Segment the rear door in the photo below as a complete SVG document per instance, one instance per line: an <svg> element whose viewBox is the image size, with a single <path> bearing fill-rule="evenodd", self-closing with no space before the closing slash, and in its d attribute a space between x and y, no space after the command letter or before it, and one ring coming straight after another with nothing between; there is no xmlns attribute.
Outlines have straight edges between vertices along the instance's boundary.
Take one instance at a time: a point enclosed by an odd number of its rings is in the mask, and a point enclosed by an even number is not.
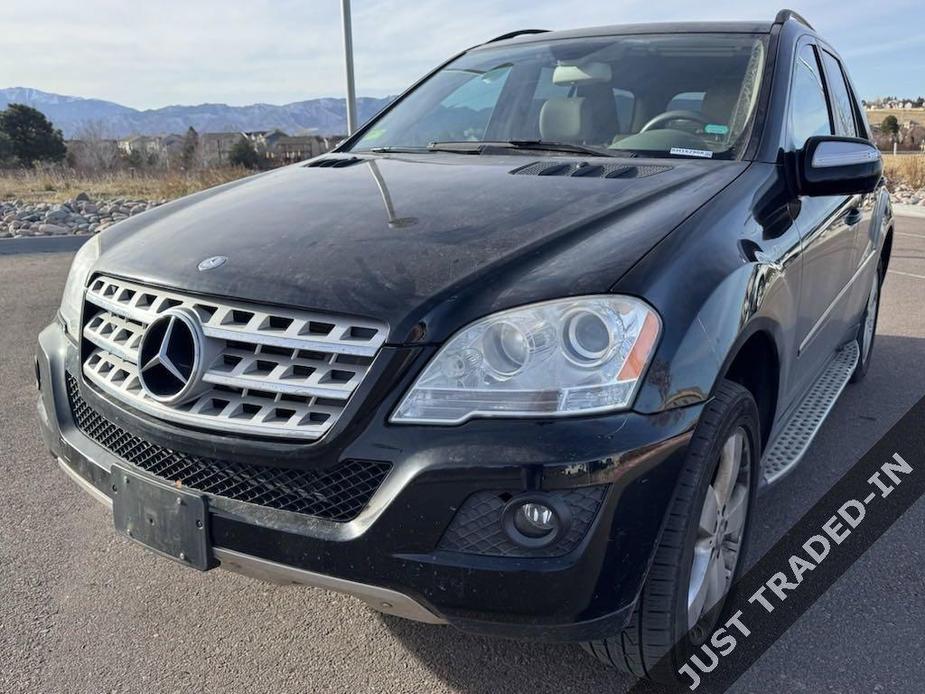
<svg viewBox="0 0 925 694"><path fill-rule="evenodd" d="M796 322L798 353L794 385L799 393L808 387L839 343L843 332L838 325L839 303L856 267L856 235L860 217L858 196L824 196L820 197L801 197L796 223L803 239L803 257L799 315ZM791 83L788 147L793 151L800 150L810 136L836 134L833 111L817 46L807 37L799 48Z"/></svg>

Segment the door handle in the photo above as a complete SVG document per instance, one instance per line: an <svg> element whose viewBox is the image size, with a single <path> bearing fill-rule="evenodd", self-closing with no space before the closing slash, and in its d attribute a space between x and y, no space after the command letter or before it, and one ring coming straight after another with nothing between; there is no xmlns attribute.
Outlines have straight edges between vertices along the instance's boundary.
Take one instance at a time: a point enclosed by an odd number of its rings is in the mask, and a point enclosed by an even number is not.
<svg viewBox="0 0 925 694"><path fill-rule="evenodd" d="M861 210L855 207L848 211L845 217L845 223L850 226L854 226L858 224L862 221L862 214Z"/></svg>

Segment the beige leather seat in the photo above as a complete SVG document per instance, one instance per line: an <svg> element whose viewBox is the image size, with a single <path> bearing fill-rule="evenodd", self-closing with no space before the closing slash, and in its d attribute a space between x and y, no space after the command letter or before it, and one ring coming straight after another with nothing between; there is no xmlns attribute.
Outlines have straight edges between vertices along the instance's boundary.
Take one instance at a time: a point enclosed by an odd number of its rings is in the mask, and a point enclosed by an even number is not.
<svg viewBox="0 0 925 694"><path fill-rule="evenodd" d="M729 125L739 97L740 85L739 81L728 81L715 84L707 91L702 102L701 111L704 117L711 123L723 125Z"/></svg>
<svg viewBox="0 0 925 694"><path fill-rule="evenodd" d="M548 99L541 109L539 127L542 140L554 142L585 142L591 131L591 116L590 105L584 97L557 97Z"/></svg>
<svg viewBox="0 0 925 694"><path fill-rule="evenodd" d="M614 134L620 130L616 108L616 104L611 84L611 67L604 63L589 63L581 65L558 65L552 74L553 84L571 87L573 94L567 97L556 97L548 99L541 109L539 120L540 137L544 140L588 144L604 144L610 142Z"/></svg>

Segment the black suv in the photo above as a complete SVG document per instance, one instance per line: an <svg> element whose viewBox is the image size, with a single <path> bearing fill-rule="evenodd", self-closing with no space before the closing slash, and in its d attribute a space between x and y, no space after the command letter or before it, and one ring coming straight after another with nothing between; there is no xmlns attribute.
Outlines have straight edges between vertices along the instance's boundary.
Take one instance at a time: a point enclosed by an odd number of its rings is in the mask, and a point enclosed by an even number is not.
<svg viewBox="0 0 925 694"><path fill-rule="evenodd" d="M710 631L745 551L755 494L793 469L847 381L862 379L871 359L880 289L890 254L893 221L881 165L855 90L836 51L799 16L784 10L773 22L642 25L508 35L466 51L427 75L329 155L199 193L124 221L87 243L73 261L59 316L38 338L39 411L47 443L63 470L112 509L116 529L148 547L203 571L215 566L348 592L384 612L487 634L582 642L598 657L641 676L675 642L678 661Z"/></svg>

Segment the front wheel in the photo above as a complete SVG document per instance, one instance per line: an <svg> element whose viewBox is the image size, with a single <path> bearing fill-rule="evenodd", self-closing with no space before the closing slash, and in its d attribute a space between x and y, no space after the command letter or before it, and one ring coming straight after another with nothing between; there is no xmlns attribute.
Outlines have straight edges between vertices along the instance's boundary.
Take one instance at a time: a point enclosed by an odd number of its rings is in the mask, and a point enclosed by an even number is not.
<svg viewBox="0 0 925 694"><path fill-rule="evenodd" d="M750 511L754 499L759 466L760 448L758 409L749 391L734 382L722 381L705 410L690 443L673 503L648 576L628 624L622 632L604 640L583 643L584 648L606 664L641 677L673 683L690 652L705 642L717 625L728 592L740 569L747 545ZM670 652L671 664L654 671L657 661Z"/></svg>

